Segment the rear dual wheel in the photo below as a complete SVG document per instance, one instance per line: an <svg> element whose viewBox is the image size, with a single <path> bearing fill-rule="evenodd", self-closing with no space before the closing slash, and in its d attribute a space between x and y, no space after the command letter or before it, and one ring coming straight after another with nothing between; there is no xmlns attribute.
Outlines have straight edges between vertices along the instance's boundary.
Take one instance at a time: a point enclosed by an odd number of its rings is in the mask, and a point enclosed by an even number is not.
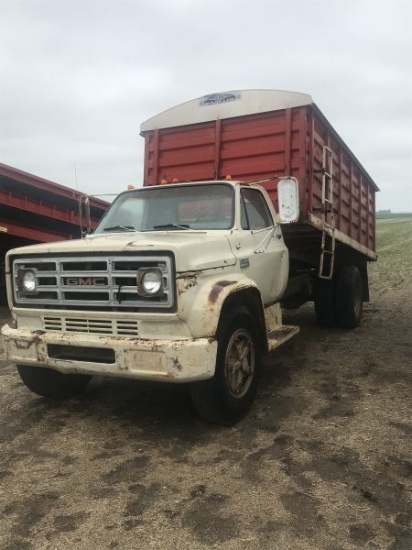
<svg viewBox="0 0 412 550"><path fill-rule="evenodd" d="M336 326L337 322L336 316L335 297L335 280L322 279L318 278L315 282L314 299L315 312L318 324L321 326L330 328Z"/></svg>
<svg viewBox="0 0 412 550"><path fill-rule="evenodd" d="M335 298L336 304L336 312L337 324L341 327L351 329L355 328L360 324L363 311L363 284L362 277L357 266L344 266L338 273L336 284Z"/></svg>
<svg viewBox="0 0 412 550"><path fill-rule="evenodd" d="M355 328L360 324L363 311L363 283L361 274L359 268L353 265L348 265L342 267L332 280L317 279L315 285L314 297L315 311L318 322L321 326L328 327L341 326L339 327L351 329Z"/></svg>

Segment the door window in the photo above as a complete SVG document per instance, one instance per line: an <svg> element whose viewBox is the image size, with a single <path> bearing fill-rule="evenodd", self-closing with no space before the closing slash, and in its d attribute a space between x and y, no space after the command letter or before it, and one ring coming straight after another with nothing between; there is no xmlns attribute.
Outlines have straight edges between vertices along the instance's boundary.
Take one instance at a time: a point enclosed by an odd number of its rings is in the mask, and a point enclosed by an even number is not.
<svg viewBox="0 0 412 550"><path fill-rule="evenodd" d="M251 230L255 230L262 229L273 226L273 221L267 204L261 192L256 189L246 188L241 189L241 225L242 229Z"/></svg>

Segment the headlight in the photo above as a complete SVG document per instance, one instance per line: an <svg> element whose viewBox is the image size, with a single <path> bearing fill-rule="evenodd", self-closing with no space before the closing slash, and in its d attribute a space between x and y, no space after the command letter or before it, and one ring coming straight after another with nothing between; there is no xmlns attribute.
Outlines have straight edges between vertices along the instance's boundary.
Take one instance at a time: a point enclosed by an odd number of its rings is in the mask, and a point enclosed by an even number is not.
<svg viewBox="0 0 412 550"><path fill-rule="evenodd" d="M157 268L152 268L148 269L144 268L137 271L137 290L140 295L145 296L155 296L161 294L163 289L162 283L162 279L163 275L161 270Z"/></svg>
<svg viewBox="0 0 412 550"><path fill-rule="evenodd" d="M19 269L18 274L18 287L20 292L24 294L32 294L36 292L36 275L34 269Z"/></svg>

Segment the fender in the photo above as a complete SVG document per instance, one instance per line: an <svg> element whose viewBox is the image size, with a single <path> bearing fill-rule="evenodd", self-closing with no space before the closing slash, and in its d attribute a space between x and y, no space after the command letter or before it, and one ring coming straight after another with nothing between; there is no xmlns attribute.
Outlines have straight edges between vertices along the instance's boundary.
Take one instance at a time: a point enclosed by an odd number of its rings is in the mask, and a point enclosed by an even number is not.
<svg viewBox="0 0 412 550"><path fill-rule="evenodd" d="M226 300L229 296L246 289L251 288L255 289L260 294L259 290L255 282L242 274L235 273L229 274L220 273L219 275L214 274L206 277L202 274L198 273L192 273L184 275L178 276L177 280L178 300L178 317L187 323L193 338L209 337L214 338L216 333L222 308Z"/></svg>

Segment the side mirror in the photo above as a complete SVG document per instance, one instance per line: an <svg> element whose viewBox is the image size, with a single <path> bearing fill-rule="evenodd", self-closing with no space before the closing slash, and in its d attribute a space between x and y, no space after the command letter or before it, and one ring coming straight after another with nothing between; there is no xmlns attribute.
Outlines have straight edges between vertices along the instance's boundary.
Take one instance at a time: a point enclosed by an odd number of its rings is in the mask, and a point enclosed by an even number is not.
<svg viewBox="0 0 412 550"><path fill-rule="evenodd" d="M300 214L299 207L299 188L298 179L291 177L280 178L277 186L278 192L278 201L279 215L281 223L290 223L297 222Z"/></svg>

